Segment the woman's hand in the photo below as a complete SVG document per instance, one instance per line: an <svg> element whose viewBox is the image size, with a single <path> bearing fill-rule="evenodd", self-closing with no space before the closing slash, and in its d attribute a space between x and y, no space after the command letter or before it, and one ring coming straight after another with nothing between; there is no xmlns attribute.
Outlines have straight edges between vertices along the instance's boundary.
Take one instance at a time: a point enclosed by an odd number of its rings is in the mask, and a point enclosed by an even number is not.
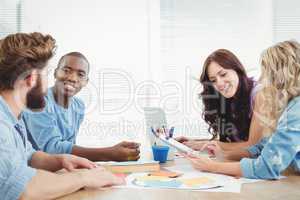
<svg viewBox="0 0 300 200"><path fill-rule="evenodd" d="M188 154L184 154L184 157L188 159L191 163L195 169L202 171L209 172L214 172L215 161L214 161L207 157L200 157L202 156L196 157L195 156Z"/></svg>
<svg viewBox="0 0 300 200"><path fill-rule="evenodd" d="M191 140L183 142L183 144L196 151L201 151L202 147L209 142L207 141L200 141L194 140Z"/></svg>
<svg viewBox="0 0 300 200"><path fill-rule="evenodd" d="M176 137L175 140L181 143L185 142L190 141L187 137L181 136L180 137Z"/></svg>
<svg viewBox="0 0 300 200"><path fill-rule="evenodd" d="M208 154L212 157L214 157L218 159L219 160L224 160L224 157L225 153L220 146L217 141L210 141L206 143L202 146L202 147L200 151L204 151L208 152Z"/></svg>

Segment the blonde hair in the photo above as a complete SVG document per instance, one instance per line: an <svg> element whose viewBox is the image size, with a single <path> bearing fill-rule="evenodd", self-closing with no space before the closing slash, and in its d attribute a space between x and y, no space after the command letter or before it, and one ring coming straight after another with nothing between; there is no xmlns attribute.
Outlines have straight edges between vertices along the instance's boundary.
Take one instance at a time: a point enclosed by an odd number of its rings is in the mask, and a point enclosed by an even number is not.
<svg viewBox="0 0 300 200"><path fill-rule="evenodd" d="M263 86L262 95L263 107L262 111L264 123L268 126L269 130L266 132L269 134L274 132L276 126L279 118L282 113L291 99L300 95L300 44L296 41L285 41L277 44L267 49L262 53L261 60L261 68L262 72L261 74L260 81Z"/></svg>

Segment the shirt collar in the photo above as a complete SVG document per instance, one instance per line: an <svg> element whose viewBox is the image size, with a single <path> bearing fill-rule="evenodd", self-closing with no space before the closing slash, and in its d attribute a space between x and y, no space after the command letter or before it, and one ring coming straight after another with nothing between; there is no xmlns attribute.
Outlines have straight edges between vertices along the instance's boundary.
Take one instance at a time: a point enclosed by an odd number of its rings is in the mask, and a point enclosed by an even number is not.
<svg viewBox="0 0 300 200"><path fill-rule="evenodd" d="M56 101L54 95L54 86L49 88L48 87L48 91L47 94L53 103L58 107L65 111L70 110L68 109L72 106L74 97L71 97L70 99L68 108L66 108L56 103Z"/></svg>
<svg viewBox="0 0 300 200"><path fill-rule="evenodd" d="M4 115L3 117L10 122L14 124L14 125L19 123L20 120L17 119L14 115L9 106L0 94L0 113L1 111ZM22 118L22 114L23 114L21 111L20 118L20 119Z"/></svg>

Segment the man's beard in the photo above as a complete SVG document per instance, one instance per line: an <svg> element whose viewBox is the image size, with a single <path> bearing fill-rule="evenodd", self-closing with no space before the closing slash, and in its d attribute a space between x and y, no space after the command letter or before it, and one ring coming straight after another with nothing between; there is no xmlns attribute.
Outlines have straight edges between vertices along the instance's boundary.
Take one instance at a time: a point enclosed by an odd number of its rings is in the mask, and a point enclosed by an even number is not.
<svg viewBox="0 0 300 200"><path fill-rule="evenodd" d="M45 101L44 97L45 95L42 89L42 84L41 77L38 77L36 86L35 86L28 92L26 96L27 104L27 108L31 109L32 110L40 110L45 107Z"/></svg>

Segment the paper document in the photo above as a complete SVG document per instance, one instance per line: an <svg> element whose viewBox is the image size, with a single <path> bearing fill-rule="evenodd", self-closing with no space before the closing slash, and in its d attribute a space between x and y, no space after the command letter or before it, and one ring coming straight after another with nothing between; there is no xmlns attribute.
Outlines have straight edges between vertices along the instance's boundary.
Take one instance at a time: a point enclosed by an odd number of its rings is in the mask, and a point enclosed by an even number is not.
<svg viewBox="0 0 300 200"><path fill-rule="evenodd" d="M103 165L107 165L122 166L138 165L154 164L159 164L159 162L158 161L150 160L140 160L138 161L132 161L122 162L110 161L106 162L102 161L95 162L96 164Z"/></svg>
<svg viewBox="0 0 300 200"><path fill-rule="evenodd" d="M203 156L208 156L208 154L207 153L203 153L199 151L196 151L181 143L172 138L166 138L165 136L161 135L157 137L159 138L159 139L166 144L173 147L178 150L178 151L183 153L190 154L196 157Z"/></svg>

